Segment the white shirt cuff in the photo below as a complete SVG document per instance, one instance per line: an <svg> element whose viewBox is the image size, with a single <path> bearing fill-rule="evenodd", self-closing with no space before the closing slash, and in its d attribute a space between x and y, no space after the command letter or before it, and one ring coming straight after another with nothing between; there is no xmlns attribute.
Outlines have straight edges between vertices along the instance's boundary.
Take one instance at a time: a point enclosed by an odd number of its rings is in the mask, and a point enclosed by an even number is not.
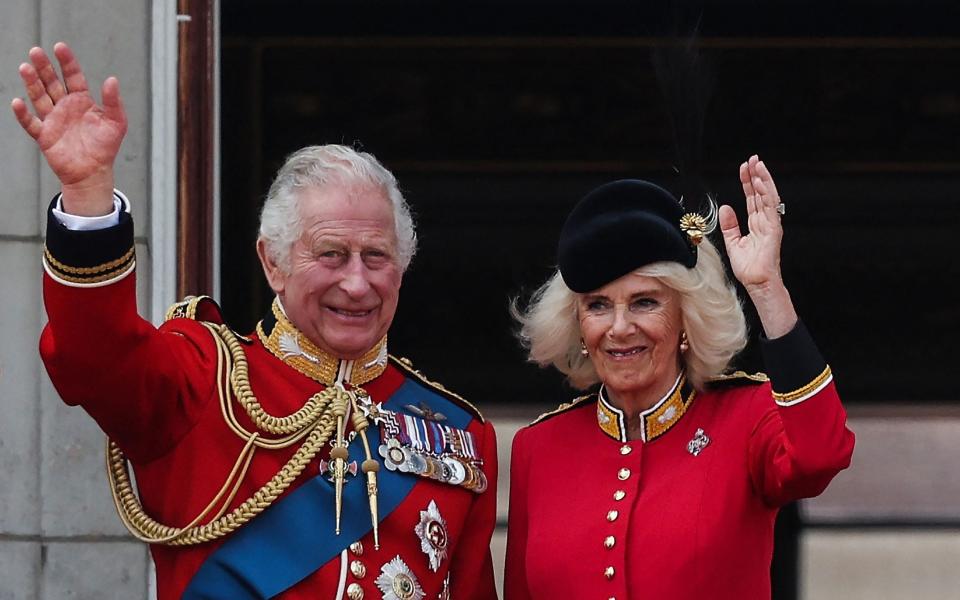
<svg viewBox="0 0 960 600"><path fill-rule="evenodd" d="M57 196L56 203L52 211L57 220L68 229L77 231L105 229L119 224L121 209L130 212L130 202L120 191L115 189L113 193L114 210L109 214L95 217L86 217L67 213L62 210L62 193Z"/></svg>

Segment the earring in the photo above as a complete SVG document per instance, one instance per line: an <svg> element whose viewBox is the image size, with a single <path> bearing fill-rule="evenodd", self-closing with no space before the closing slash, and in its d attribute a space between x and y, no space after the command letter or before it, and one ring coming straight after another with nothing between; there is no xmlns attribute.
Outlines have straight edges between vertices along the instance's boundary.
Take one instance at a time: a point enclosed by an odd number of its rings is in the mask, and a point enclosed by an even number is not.
<svg viewBox="0 0 960 600"><path fill-rule="evenodd" d="M583 340L581 338L580 347L580 354L583 356L588 356L589 352Z"/></svg>
<svg viewBox="0 0 960 600"><path fill-rule="evenodd" d="M679 348L681 352L685 352L690 349L689 343L686 332L684 330L681 334Z"/></svg>

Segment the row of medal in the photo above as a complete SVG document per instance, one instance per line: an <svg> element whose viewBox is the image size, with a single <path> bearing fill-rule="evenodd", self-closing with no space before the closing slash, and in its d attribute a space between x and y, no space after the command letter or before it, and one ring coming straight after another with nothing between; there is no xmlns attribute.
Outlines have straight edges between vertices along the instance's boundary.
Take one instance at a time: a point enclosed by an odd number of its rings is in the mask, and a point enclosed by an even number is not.
<svg viewBox="0 0 960 600"><path fill-rule="evenodd" d="M371 403L364 408L364 412L380 427L382 443L379 448L379 454L383 457L385 467L389 470L410 473L466 488L477 493L482 493L488 488L488 481L482 469L483 462L479 455L473 436L470 432L437 422L445 417L437 413L427 413L431 419L396 413ZM415 412L425 413L411 404L410 409Z"/></svg>

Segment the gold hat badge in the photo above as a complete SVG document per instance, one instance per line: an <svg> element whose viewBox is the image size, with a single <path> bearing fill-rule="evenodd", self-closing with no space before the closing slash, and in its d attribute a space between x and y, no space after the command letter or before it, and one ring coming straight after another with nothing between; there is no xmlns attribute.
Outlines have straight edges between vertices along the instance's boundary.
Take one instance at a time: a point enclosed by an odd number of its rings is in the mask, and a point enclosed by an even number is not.
<svg viewBox="0 0 960 600"><path fill-rule="evenodd" d="M680 220L680 228L688 237L694 245L699 245L702 241L707 231L707 221L702 215L695 213L685 213Z"/></svg>

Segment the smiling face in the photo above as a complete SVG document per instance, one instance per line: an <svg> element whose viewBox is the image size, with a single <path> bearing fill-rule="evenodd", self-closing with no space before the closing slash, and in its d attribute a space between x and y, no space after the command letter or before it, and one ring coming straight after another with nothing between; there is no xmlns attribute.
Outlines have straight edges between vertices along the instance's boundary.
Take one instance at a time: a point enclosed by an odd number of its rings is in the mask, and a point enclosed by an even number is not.
<svg viewBox="0 0 960 600"><path fill-rule="evenodd" d="M321 188L307 188L299 191L299 208L302 227L300 236L290 248L290 267L285 270L271 260L262 239L258 240L257 249L270 286L279 297L288 318L308 339L327 352L341 359L357 359L387 333L396 311L402 274L397 255L397 241L392 207L383 189L364 184L346 185L329 184Z"/></svg>
<svg viewBox="0 0 960 600"><path fill-rule="evenodd" d="M679 342L682 328L680 294L654 278L630 273L590 293L578 294L577 309L582 338L599 377L614 398L630 405L621 408L645 408L667 393L673 385L679 372Z"/></svg>

